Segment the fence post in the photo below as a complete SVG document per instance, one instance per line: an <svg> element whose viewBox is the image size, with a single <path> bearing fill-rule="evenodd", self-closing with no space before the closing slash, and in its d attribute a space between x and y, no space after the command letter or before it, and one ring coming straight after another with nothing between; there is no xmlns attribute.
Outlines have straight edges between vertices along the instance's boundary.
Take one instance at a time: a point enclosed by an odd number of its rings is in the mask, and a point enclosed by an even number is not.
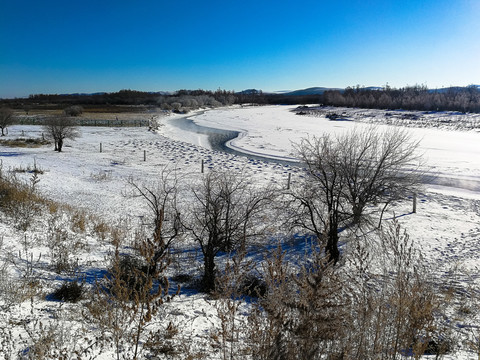
<svg viewBox="0 0 480 360"><path fill-rule="evenodd" d="M416 213L417 203L417 195L415 192L413 195L413 211L411 212Z"/></svg>
<svg viewBox="0 0 480 360"><path fill-rule="evenodd" d="M100 153L102 153L102 143L100 143Z"/></svg>
<svg viewBox="0 0 480 360"><path fill-rule="evenodd" d="M204 173L204 161L202 158L201 163L201 173Z"/></svg>
<svg viewBox="0 0 480 360"><path fill-rule="evenodd" d="M144 163L146 160L146 150L144 150Z"/></svg>
<svg viewBox="0 0 480 360"><path fill-rule="evenodd" d="M290 190L291 177L291 173L289 173L288 176L287 186L287 190Z"/></svg>

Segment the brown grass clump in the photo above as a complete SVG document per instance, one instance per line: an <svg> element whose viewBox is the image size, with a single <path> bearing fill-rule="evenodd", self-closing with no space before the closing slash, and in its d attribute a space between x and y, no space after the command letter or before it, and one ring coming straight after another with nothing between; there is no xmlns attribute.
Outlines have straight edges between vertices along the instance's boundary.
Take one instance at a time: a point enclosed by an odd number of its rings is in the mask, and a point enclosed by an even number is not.
<svg viewBox="0 0 480 360"><path fill-rule="evenodd" d="M32 223L33 219L40 211L43 200L41 197L36 194L35 186L38 181L37 174L33 173L30 184L18 181L14 178L0 178L0 208L4 213L6 215L13 220L16 227L21 230L26 231Z"/></svg>
<svg viewBox="0 0 480 360"><path fill-rule="evenodd" d="M0 145L8 147L30 148L35 148L50 144L51 143L47 140L43 138L18 138L14 139L0 139Z"/></svg>
<svg viewBox="0 0 480 360"><path fill-rule="evenodd" d="M71 223L71 227L72 231L80 233L84 233L86 229L87 220L87 216L84 211L80 211L76 210L72 215Z"/></svg>

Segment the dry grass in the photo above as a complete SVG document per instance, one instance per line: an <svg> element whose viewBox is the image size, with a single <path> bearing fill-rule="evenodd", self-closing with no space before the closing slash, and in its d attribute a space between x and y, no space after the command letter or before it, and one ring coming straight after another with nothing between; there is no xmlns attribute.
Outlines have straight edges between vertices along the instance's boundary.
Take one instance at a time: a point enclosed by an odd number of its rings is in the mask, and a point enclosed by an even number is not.
<svg viewBox="0 0 480 360"><path fill-rule="evenodd" d="M30 226L35 216L40 213L41 207L43 203L43 199L37 195L34 188L34 184L23 183L13 178L8 179L2 178L0 180L0 208L4 213L6 215L13 220L16 227L21 230L26 231Z"/></svg>
<svg viewBox="0 0 480 360"><path fill-rule="evenodd" d="M17 138L15 139L0 139L0 145L8 147L30 148L37 148L51 143L48 140L40 138Z"/></svg>
<svg viewBox="0 0 480 360"><path fill-rule="evenodd" d="M79 233L85 233L86 228L87 224L87 216L85 212L83 211L77 210L72 214L71 223L71 227L72 231Z"/></svg>

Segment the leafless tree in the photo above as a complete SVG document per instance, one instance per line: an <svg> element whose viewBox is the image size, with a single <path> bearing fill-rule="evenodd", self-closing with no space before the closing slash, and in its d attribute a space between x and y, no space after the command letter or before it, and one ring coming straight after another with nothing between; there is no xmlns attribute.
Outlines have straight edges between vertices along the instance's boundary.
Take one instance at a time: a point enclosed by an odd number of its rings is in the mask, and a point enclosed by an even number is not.
<svg viewBox="0 0 480 360"><path fill-rule="evenodd" d="M343 195L350 207L353 217L353 223L358 224L364 215L366 207L373 204L383 204L384 209L393 201L398 200L408 195L418 191L423 177L422 160L418 152L419 141L414 141L405 129L397 128L385 131L380 131L374 127L359 131L355 130L337 137L336 142L338 147L343 150L341 154L340 164L345 180L346 189L343 191Z"/></svg>
<svg viewBox="0 0 480 360"><path fill-rule="evenodd" d="M1 136L5 136L4 130L7 129L8 126L12 124L14 119L13 116L13 112L11 109L7 108L0 108L0 122Z"/></svg>
<svg viewBox="0 0 480 360"><path fill-rule="evenodd" d="M323 136L303 139L297 148L299 154L306 167L306 176L300 188L292 188L291 194L298 205L297 214L294 218L295 224L315 234L318 239L326 239L325 250L329 255L330 259L335 262L339 260L338 239L338 229L350 216L342 195L345 185L345 181L339 160L341 155L341 149L335 145L335 141L328 133ZM327 236L323 237L326 232Z"/></svg>
<svg viewBox="0 0 480 360"><path fill-rule="evenodd" d="M265 221L258 222L260 213L272 198L272 192L264 189L256 189L239 175L213 171L205 176L200 187L193 190L194 201L192 214L186 223L186 227L194 239L200 246L204 259L204 269L203 284L205 292L215 289L215 276L216 270L215 257L222 251L227 252L244 248L249 240L263 233Z"/></svg>
<svg viewBox="0 0 480 360"><path fill-rule="evenodd" d="M61 152L63 147L64 139L74 139L78 137L79 133L76 121L71 118L67 117L58 117L50 117L46 119L43 127L48 137L54 140L55 146L55 151Z"/></svg>
<svg viewBox="0 0 480 360"><path fill-rule="evenodd" d="M332 261L336 262L339 258L338 243L338 231L340 227L359 223L365 214L365 209L371 205L383 204L382 213L391 202L416 191L422 178L419 168L419 158L417 151L419 143L412 140L410 136L405 130L397 129L381 132L374 127L361 131L356 129L340 135L325 134L321 136L303 139L297 146L298 155L305 165L306 175L303 186L291 192L298 205L299 215L296 219L297 224L312 232L321 240L323 232L328 234L325 247Z"/></svg>
<svg viewBox="0 0 480 360"><path fill-rule="evenodd" d="M157 269L159 260L164 258L168 250L170 249L174 242L180 240L182 235L182 225L180 219L180 212L177 202L179 185L177 175L167 170L161 172L159 183L151 185L139 184L133 179L129 179L129 183L135 191L133 195L144 199L149 209L150 218L153 231L151 238L146 239L150 247L153 251L150 267L152 269Z"/></svg>

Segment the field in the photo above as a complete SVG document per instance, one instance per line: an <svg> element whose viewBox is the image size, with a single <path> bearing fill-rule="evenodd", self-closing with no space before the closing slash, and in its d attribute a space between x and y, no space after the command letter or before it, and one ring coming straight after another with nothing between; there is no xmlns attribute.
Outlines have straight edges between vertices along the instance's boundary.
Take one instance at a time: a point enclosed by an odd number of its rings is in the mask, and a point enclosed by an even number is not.
<svg viewBox="0 0 480 360"><path fill-rule="evenodd" d="M251 184L286 189L290 177L293 186L302 180L302 168L296 165L295 144L307 136L341 132L375 126L381 129L400 126L408 128L413 138L420 141L419 149L424 159L424 170L431 176L417 197L416 213L412 212L413 194L391 207L383 222L392 222L394 217L408 233L416 249L421 251L431 282L443 298L451 297L442 325L453 339L447 359L469 359L477 357L479 332L475 297L479 284L478 277L480 262L480 119L478 115L451 113L431 113L333 108L308 109L304 115L298 115L294 106L225 107L186 115L148 114L146 120L157 119L159 129L151 132L145 127L81 127L81 137L66 141L63 153L54 152L52 144L21 148L10 143L0 148L0 156L3 176L14 174L17 179L32 187L46 199L48 211L28 217L28 211L11 216L3 214L0 226L0 289L5 294L0 301L0 336L4 339L0 346L6 358L33 358L33 349L49 342L69 354L67 358L93 344L90 352L81 354L83 358L111 359L120 351L109 344L94 343L99 327L87 321L84 314L89 298L82 299L79 304L52 300L51 294L67 281L83 281L87 294L106 273L120 237L120 252L128 254L139 232L148 230L149 209L143 198L134 195L131 183L155 185L165 168L176 174L187 187L201 182L202 171L221 170L247 178ZM158 358L227 358L227 349L233 349L233 341L225 339L223 301L197 291L184 278L193 281L201 274L202 260L197 244L186 239L174 249L173 260L167 274L173 285L179 284L185 289L162 307L149 327L149 331L162 330L163 337L168 331L170 323L176 325L168 345L176 351L162 353ZM211 150L207 135L183 131L175 126L175 121L185 116L202 126L239 131L239 137L228 142L228 146L240 152L265 157L264 161ZM274 249L278 239L288 239L284 245L292 262L306 252L305 243L296 243L281 228L275 239L264 247ZM42 139L42 127L35 125L14 125L9 128L8 139L27 138ZM238 301L235 316L242 325L253 304ZM127 121L133 119L128 113L102 114L102 118L114 117ZM251 262L260 261L259 247L246 256ZM344 252L348 252L348 230L339 235L346 243ZM28 223L21 227L22 214L26 214ZM226 264L228 256L223 254L220 263ZM182 205L189 207L188 197Z"/></svg>

